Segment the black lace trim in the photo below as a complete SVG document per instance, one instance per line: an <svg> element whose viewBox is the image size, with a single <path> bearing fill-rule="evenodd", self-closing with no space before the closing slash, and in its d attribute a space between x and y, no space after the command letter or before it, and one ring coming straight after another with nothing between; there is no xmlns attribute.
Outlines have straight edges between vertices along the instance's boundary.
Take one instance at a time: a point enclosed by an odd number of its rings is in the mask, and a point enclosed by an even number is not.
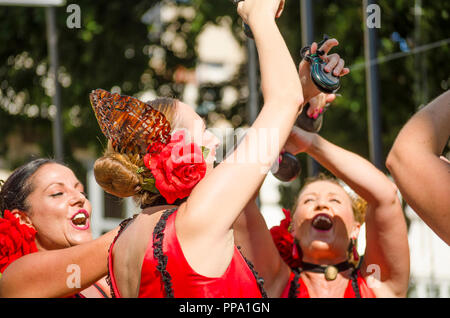
<svg viewBox="0 0 450 318"><path fill-rule="evenodd" d="M108 264L107 268L107 272L106 281L110 289L111 297L112 298L117 298L117 295L115 295L112 285L111 280L111 274L109 270L109 255L111 251L111 248L118 238L122 232L127 226L137 215L138 214L136 214L131 217L124 220L119 224L119 230L116 236L110 246L108 250L108 255L107 264Z"/></svg>
<svg viewBox="0 0 450 318"><path fill-rule="evenodd" d="M172 279L170 274L166 269L168 258L163 251L164 230L166 227L167 220L178 208L173 208L175 209L166 210L162 215L155 227L153 233L153 255L159 264L155 267L159 272L161 276L164 288L166 298L174 298L174 293L172 285ZM268 298L263 286L265 280L261 277L260 277L253 265L242 253L239 246L238 249L251 271L257 283L259 289L263 298ZM135 216L133 218L125 219L120 225L119 231L113 242L115 242L121 233L129 223ZM111 294L112 298L116 298L112 286L110 277L109 266L108 267L108 273L106 280L111 290Z"/></svg>
<svg viewBox="0 0 450 318"><path fill-rule="evenodd" d="M258 273L255 269L253 263L246 258L243 254L240 246L237 246L238 249L240 253L250 269L257 283L259 289L263 298L268 298L263 286L264 284L264 279L261 277L260 277Z"/></svg>
<svg viewBox="0 0 450 318"><path fill-rule="evenodd" d="M292 270L294 273L294 277L290 285L289 293L288 294L288 298L297 298L299 293L300 285L299 280L301 271L298 269L292 269Z"/></svg>
<svg viewBox="0 0 450 318"><path fill-rule="evenodd" d="M360 290L358 285L357 278L357 271L358 270L354 269L351 275L352 285L353 290L356 298L361 298Z"/></svg>
<svg viewBox="0 0 450 318"><path fill-rule="evenodd" d="M160 272L165 292L165 298L174 298L174 294L172 286L171 276L166 269L168 257L164 255L163 248L164 231L168 217L178 209L174 208L175 209L166 210L162 215L160 219L156 225L154 229L153 236L153 257L157 260L158 264L155 268Z"/></svg>
<svg viewBox="0 0 450 318"><path fill-rule="evenodd" d="M361 298L361 295L358 283L357 282L357 272L360 268L362 264L364 257L364 255L362 255L356 268L354 268L352 273L351 275L352 283L352 287L356 298Z"/></svg>

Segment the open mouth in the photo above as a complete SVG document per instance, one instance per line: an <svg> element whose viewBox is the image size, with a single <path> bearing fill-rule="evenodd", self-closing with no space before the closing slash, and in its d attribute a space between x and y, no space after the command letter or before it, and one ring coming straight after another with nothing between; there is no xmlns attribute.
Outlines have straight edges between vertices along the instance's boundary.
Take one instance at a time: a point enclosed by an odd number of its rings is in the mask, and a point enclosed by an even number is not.
<svg viewBox="0 0 450 318"><path fill-rule="evenodd" d="M89 215L87 211L83 210L79 210L71 219L71 223L73 227L80 230L84 230L89 228Z"/></svg>
<svg viewBox="0 0 450 318"><path fill-rule="evenodd" d="M323 231L328 231L332 228L333 224L331 217L329 215L322 213L314 217L312 221L312 225L316 230Z"/></svg>

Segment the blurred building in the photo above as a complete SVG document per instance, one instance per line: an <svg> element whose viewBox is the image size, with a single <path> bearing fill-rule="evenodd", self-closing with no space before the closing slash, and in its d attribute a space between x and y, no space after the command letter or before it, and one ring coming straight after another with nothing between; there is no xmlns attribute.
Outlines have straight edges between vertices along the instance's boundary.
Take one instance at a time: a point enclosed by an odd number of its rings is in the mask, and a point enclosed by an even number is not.
<svg viewBox="0 0 450 318"><path fill-rule="evenodd" d="M405 210L406 216L410 222L409 231L409 239L411 263L410 297L419 297L417 298L431 297L450 298L450 247L435 234L419 217L409 206Z"/></svg>

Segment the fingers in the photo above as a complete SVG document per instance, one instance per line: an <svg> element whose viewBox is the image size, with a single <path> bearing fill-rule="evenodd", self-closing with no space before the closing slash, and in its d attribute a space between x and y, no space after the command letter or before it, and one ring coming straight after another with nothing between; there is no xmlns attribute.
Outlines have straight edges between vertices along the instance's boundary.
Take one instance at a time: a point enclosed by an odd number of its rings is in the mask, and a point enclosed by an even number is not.
<svg viewBox="0 0 450 318"><path fill-rule="evenodd" d="M320 93L314 97L309 100L309 108L307 112L307 116L314 119L317 119L319 115L323 112L323 108L326 104L327 94L323 93Z"/></svg>
<svg viewBox="0 0 450 318"><path fill-rule="evenodd" d="M341 76L341 77L350 73L350 69L345 67L345 60L341 59L339 55L335 53L336 54L326 55L331 49L340 44L337 40L333 38L326 41L320 48L326 54L321 57L327 62L325 69L327 73L333 71L333 75L337 76Z"/></svg>
<svg viewBox="0 0 450 318"><path fill-rule="evenodd" d="M312 42L314 43L311 45L309 54L315 54L317 51L318 46L316 42Z"/></svg>
<svg viewBox="0 0 450 318"><path fill-rule="evenodd" d="M333 47L340 45L339 44L339 42L335 39L334 38L326 41L326 42L318 49L324 51L326 55Z"/></svg>
<svg viewBox="0 0 450 318"><path fill-rule="evenodd" d="M343 59L342 60L338 54L332 54L326 57L325 57L328 61L328 62L324 69L327 73L333 71L333 75L336 76L342 76L346 75L350 72L349 68L343 67L345 66L345 62Z"/></svg>
<svg viewBox="0 0 450 318"><path fill-rule="evenodd" d="M324 69L325 69L326 72L331 72L331 71L336 69L338 65L341 61L340 57L338 54L332 54L326 57L328 61L328 62ZM341 71L343 67L343 64L341 66ZM343 63L343 59L342 61Z"/></svg>
<svg viewBox="0 0 450 318"><path fill-rule="evenodd" d="M341 77L350 73L350 69L348 68L344 68L339 76L341 76Z"/></svg>
<svg viewBox="0 0 450 318"><path fill-rule="evenodd" d="M337 98L336 94L326 94L326 102L327 104L331 103Z"/></svg>
<svg viewBox="0 0 450 318"><path fill-rule="evenodd" d="M325 68L326 71L329 72L332 70L333 70L333 74L334 76L338 76L342 73L345 63L346 62L342 59L340 57L338 54L334 54L330 56L329 57L329 62Z"/></svg>
<svg viewBox="0 0 450 318"><path fill-rule="evenodd" d="M336 94L332 94L320 93L309 101L310 106L306 114L307 116L311 118L316 119L322 114L326 111L326 109L329 105L331 103L337 98Z"/></svg>

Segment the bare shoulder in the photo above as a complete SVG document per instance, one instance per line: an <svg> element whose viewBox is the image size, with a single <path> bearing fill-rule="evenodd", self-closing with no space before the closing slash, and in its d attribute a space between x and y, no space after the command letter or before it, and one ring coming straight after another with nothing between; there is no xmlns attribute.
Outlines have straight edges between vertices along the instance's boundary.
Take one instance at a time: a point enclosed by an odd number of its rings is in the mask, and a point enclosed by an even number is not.
<svg viewBox="0 0 450 318"><path fill-rule="evenodd" d="M128 224L117 239L113 249L113 260L114 266L113 268L115 280L122 297L137 297L138 295L142 263L155 226L164 210L150 214L144 211Z"/></svg>

